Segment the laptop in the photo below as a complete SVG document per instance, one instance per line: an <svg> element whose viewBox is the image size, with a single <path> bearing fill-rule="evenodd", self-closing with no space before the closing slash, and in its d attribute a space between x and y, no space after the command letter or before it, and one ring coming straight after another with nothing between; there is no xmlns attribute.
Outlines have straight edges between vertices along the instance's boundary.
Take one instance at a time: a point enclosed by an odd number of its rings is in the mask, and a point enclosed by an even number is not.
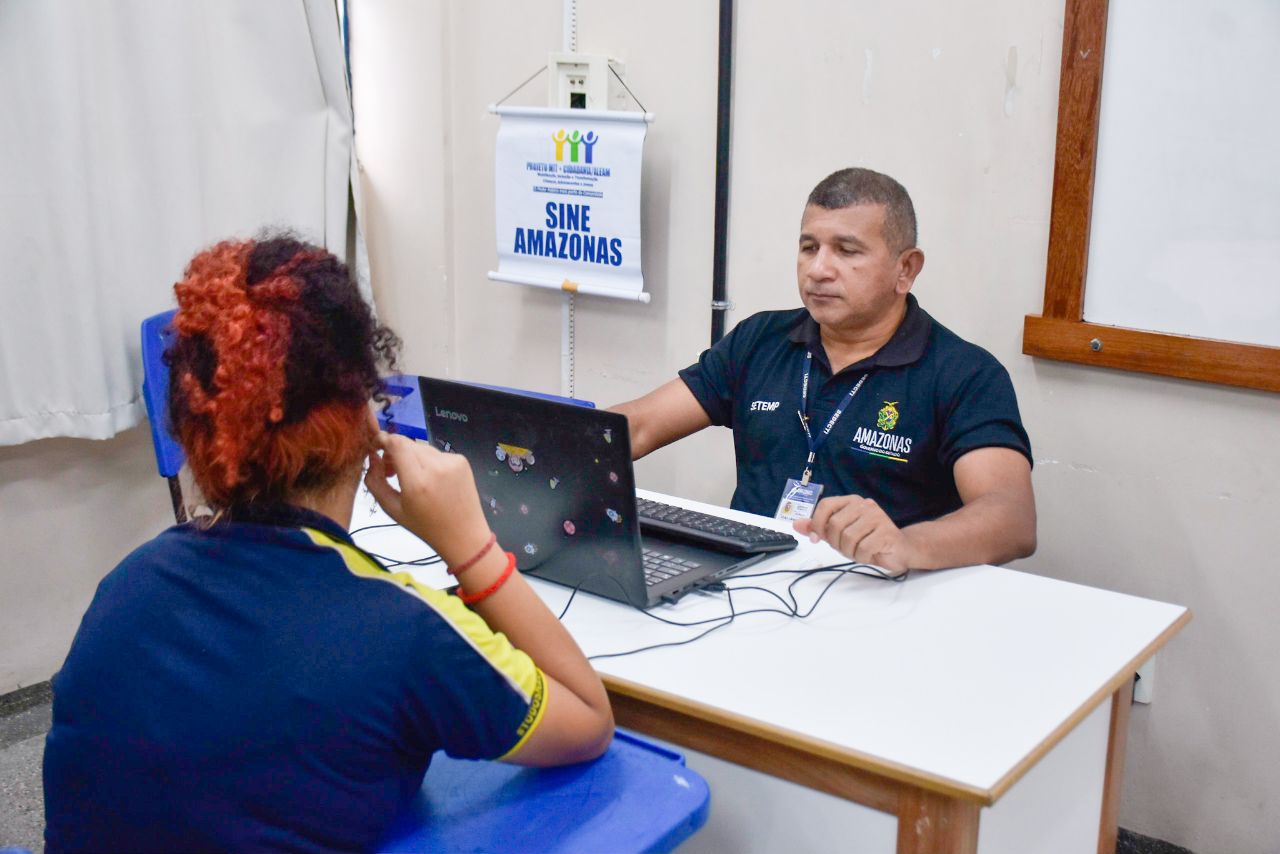
<svg viewBox="0 0 1280 854"><path fill-rule="evenodd" d="M470 462L482 505L501 546L515 554L520 572L641 608L672 601L765 558L767 554L729 555L639 530L627 418L623 415L594 408L427 377L419 377L419 387L429 439L440 450L462 454Z"/></svg>

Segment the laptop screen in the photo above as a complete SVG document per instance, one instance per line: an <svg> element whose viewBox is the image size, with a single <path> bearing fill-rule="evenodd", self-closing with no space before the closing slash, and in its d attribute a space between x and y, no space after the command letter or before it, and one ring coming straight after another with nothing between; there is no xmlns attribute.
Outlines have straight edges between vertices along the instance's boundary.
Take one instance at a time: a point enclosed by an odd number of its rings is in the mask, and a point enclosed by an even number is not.
<svg viewBox="0 0 1280 854"><path fill-rule="evenodd" d="M501 546L516 555L518 569L587 590L642 603L646 600L640 554L639 528L635 516L635 489L625 415L422 376L419 385L429 437L438 449L462 454L470 462L481 502Z"/></svg>

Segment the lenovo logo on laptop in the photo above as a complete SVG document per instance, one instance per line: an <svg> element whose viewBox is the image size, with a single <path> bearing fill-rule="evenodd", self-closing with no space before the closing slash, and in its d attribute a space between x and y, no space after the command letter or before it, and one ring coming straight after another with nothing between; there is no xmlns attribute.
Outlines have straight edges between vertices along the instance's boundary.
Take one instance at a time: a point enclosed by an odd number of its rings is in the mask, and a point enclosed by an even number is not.
<svg viewBox="0 0 1280 854"><path fill-rule="evenodd" d="M434 416L464 423L468 422L468 416L464 413L446 409L442 409L438 407L434 407Z"/></svg>

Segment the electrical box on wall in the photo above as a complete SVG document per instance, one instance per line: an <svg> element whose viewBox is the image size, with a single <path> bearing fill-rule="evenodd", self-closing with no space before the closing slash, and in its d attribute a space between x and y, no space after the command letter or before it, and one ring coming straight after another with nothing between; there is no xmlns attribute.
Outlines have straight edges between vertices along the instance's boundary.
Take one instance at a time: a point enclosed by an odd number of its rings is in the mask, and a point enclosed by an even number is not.
<svg viewBox="0 0 1280 854"><path fill-rule="evenodd" d="M609 74L609 61L607 56L570 53L551 53L548 62L548 103L550 107L573 109L608 110Z"/></svg>
<svg viewBox="0 0 1280 854"><path fill-rule="evenodd" d="M1152 702L1154 688L1155 658L1154 656L1137 669L1132 702L1142 704L1148 704Z"/></svg>

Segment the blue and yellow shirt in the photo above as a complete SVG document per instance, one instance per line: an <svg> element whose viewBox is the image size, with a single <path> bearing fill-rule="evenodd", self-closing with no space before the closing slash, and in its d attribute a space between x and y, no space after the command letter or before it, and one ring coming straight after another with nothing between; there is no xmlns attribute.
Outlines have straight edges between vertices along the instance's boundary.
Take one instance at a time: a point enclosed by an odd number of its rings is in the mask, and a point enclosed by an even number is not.
<svg viewBox="0 0 1280 854"><path fill-rule="evenodd" d="M1020 420L1015 394L1008 373L990 353L964 340L932 319L909 294L905 316L892 338L874 355L833 374L820 337L820 328L805 309L759 313L747 318L679 375L715 424L733 429L737 467L737 485L731 507L772 517L789 478L801 478L809 450L799 413L806 354L811 352L808 404L811 430L817 435L850 390L866 374L866 380L817 454L812 479L824 486L823 497L856 494L875 500L899 526L935 518L962 507L951 468L964 453L983 447L1008 447L1032 459L1029 440Z"/></svg>
<svg viewBox="0 0 1280 854"><path fill-rule="evenodd" d="M500 758L519 748L539 723L544 702L544 677L530 659L453 597L415 584L407 574L386 571L330 519L298 508L278 507L238 513L203 529L191 523L169 529L125 558L101 583L54 684L53 723L44 751L47 850L355 850L373 848L418 787L435 750L465 758Z"/></svg>

